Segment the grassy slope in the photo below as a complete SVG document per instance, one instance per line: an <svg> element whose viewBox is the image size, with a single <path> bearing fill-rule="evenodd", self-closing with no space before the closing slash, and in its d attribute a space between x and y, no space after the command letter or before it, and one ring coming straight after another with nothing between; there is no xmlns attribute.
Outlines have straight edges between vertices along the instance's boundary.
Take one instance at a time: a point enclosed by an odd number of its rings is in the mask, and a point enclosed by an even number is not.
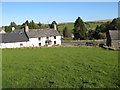
<svg viewBox="0 0 120 90"><path fill-rule="evenodd" d="M58 30L62 33L63 30L66 25L70 31L71 30L74 28L74 23L66 23L58 25ZM97 25L100 25L104 22L86 22L86 24L85 25L87 29L88 27L92 29L96 28Z"/></svg>
<svg viewBox="0 0 120 90"><path fill-rule="evenodd" d="M58 48L40 48L20 49L7 49L3 50L3 88L18 87L57 87L61 88L66 87L68 88L73 87L79 88L84 87L118 87L117 84L117 76L118 70L117 72L118 58L118 52L114 51L102 50L104 49L99 48L71 47L62 47Z"/></svg>

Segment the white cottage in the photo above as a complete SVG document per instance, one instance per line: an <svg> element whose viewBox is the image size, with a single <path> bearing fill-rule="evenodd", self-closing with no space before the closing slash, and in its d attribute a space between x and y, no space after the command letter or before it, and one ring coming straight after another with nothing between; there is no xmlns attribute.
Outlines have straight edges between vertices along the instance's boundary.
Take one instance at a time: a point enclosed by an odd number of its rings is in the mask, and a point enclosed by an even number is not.
<svg viewBox="0 0 120 90"><path fill-rule="evenodd" d="M3 34L0 34L0 36L2 39L0 41L0 48L17 48L24 47L28 47L27 43L29 40L29 39L26 35L25 31L23 30L19 30L16 32L7 33Z"/></svg>
<svg viewBox="0 0 120 90"><path fill-rule="evenodd" d="M36 46L34 47L39 46L48 46L57 45L61 45L61 37L57 30L51 29L46 30L48 29L44 30L31 30L27 32L27 34L29 38L28 45L31 46Z"/></svg>
<svg viewBox="0 0 120 90"><path fill-rule="evenodd" d="M57 30L51 29L40 30L38 29L29 30L29 28L27 27L24 28L26 29L14 30L10 33L0 34L0 36L2 39L0 42L0 48L13 48L28 47L33 47L46 46L61 45L61 37Z"/></svg>

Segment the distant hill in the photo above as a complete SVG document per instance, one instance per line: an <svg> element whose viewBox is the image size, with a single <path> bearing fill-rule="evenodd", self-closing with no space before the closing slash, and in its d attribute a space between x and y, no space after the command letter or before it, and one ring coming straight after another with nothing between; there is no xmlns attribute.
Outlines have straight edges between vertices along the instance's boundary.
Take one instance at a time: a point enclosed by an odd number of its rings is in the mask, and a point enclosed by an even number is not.
<svg viewBox="0 0 120 90"><path fill-rule="evenodd" d="M106 22L110 21L111 23L112 19L108 19L106 20L100 20L92 21L88 21L84 22L87 29L93 29L94 30L98 24L99 25L100 25ZM74 22L65 22L63 23L59 23L58 26L58 30L62 33L65 26L68 27L69 30L72 30L74 27Z"/></svg>

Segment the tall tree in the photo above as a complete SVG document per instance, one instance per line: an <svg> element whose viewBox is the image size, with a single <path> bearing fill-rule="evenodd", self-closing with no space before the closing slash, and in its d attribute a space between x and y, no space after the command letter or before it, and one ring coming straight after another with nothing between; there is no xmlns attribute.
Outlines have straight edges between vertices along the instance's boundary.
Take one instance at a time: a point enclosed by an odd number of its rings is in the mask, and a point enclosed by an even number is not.
<svg viewBox="0 0 120 90"><path fill-rule="evenodd" d="M69 38L73 37L72 36L72 30L68 30L68 27L66 25L63 30L63 36Z"/></svg>
<svg viewBox="0 0 120 90"><path fill-rule="evenodd" d="M32 29L38 29L40 27L32 20L29 24L29 28Z"/></svg>
<svg viewBox="0 0 120 90"><path fill-rule="evenodd" d="M85 34L87 34L87 30L82 19L79 17L78 17L75 22L74 25L74 30L73 28L74 34L74 38L78 40L79 39L86 39L87 35Z"/></svg>
<svg viewBox="0 0 120 90"><path fill-rule="evenodd" d="M13 27L10 26L5 26L5 32L11 32L13 30L11 28Z"/></svg>
<svg viewBox="0 0 120 90"><path fill-rule="evenodd" d="M12 27L16 27L17 26L15 22L11 22L10 25Z"/></svg>
<svg viewBox="0 0 120 90"><path fill-rule="evenodd" d="M39 22L38 25L40 29L42 25L42 24Z"/></svg>

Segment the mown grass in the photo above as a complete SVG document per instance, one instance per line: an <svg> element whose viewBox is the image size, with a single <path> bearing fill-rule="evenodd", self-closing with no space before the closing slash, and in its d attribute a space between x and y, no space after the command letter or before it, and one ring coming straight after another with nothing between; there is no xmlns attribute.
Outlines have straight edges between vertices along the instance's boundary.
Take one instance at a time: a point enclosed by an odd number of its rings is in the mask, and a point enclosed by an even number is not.
<svg viewBox="0 0 120 90"><path fill-rule="evenodd" d="M114 88L118 87L118 53L117 51L113 51L105 50L100 48L92 47L54 47L50 48L31 48L11 49L4 49L3 52L3 88L54 88L102 88Z"/></svg>

